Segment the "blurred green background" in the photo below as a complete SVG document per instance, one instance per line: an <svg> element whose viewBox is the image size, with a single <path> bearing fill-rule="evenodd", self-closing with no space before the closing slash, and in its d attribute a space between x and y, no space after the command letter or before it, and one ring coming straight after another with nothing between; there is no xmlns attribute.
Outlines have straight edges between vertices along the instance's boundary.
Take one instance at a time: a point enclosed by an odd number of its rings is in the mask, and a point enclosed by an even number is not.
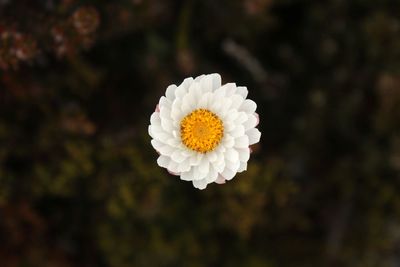
<svg viewBox="0 0 400 267"><path fill-rule="evenodd" d="M77 267L186 266L311 267L315 266L400 267L400 1L353 0L302 1L298 0L194 0L182 1L160 0L92 1L68 0L58 1L0 0L0 267ZM221 73L224 82L233 82L249 87L249 97L257 102L260 118L261 142L255 147L248 170L223 186L214 184L202 191L159 168L147 132L150 116L169 83L180 83L185 77L214 72Z"/></svg>

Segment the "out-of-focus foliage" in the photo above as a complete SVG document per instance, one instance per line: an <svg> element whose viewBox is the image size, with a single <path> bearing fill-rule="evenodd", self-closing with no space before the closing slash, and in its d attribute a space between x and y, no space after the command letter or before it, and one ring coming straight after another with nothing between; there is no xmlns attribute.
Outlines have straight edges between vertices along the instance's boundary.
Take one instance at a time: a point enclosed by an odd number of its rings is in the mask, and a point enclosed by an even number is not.
<svg viewBox="0 0 400 267"><path fill-rule="evenodd" d="M167 1L163 0L87 1L70 0L20 1L0 0L0 267L100 266L111 267L146 266L237 266L302 267L315 266L394 267L400 264L400 2L387 0L338 0L316 1L282 0L209 0ZM248 170L224 186L212 185L202 192L163 171L156 164L157 155L150 145L147 130L150 115L167 85L181 81L185 77L210 72L221 72L224 81L249 86L249 97L256 100L261 119L262 142L254 150Z"/></svg>

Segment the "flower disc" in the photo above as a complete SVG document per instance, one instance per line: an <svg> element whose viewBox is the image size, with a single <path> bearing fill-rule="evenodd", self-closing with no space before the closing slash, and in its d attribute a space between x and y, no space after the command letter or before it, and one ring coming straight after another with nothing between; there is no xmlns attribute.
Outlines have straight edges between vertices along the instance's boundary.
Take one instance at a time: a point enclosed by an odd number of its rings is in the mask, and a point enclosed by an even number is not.
<svg viewBox="0 0 400 267"><path fill-rule="evenodd" d="M220 118L215 114L208 110L204 109L196 109L188 115L184 117L180 124L181 128L181 137L183 144L192 150L202 153L211 152L219 144L223 136L223 124Z"/></svg>

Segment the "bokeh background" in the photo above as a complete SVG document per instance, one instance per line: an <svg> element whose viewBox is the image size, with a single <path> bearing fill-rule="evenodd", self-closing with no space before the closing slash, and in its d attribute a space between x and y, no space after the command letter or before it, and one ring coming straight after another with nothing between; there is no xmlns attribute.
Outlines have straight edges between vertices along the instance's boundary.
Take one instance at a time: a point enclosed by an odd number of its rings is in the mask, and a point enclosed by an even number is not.
<svg viewBox="0 0 400 267"><path fill-rule="evenodd" d="M287 0L132 0L120 1L42 0L0 0L0 267L79 267L184 266L311 267L315 266L398 267L400 262L400 2L387 0L329 0L325 1ZM147 132L150 116L169 83L180 83L185 77L214 72L221 73L224 82L233 82L249 87L249 97L257 102L260 116L261 143L254 147L248 170L223 186L211 185L202 192L159 168Z"/></svg>

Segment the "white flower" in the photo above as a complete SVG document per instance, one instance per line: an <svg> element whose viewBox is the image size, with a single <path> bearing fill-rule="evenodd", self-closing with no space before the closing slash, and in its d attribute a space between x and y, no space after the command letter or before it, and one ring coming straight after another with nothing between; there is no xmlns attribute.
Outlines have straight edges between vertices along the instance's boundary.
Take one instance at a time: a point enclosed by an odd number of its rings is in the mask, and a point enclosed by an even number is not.
<svg viewBox="0 0 400 267"><path fill-rule="evenodd" d="M221 85L221 78L219 74L200 75L196 78L186 78L180 86L171 85L167 88L165 96L161 97L155 112L151 115L149 133L152 138L151 144L160 155L156 163L165 168L172 174L179 175L182 180L193 182L194 187L204 189L210 183L223 183L227 180L231 180L237 173L245 171L250 155L250 145L259 142L261 134L256 127L258 123L258 116L256 112L256 102L246 99L248 92L246 87L236 86L235 82Z"/></svg>

